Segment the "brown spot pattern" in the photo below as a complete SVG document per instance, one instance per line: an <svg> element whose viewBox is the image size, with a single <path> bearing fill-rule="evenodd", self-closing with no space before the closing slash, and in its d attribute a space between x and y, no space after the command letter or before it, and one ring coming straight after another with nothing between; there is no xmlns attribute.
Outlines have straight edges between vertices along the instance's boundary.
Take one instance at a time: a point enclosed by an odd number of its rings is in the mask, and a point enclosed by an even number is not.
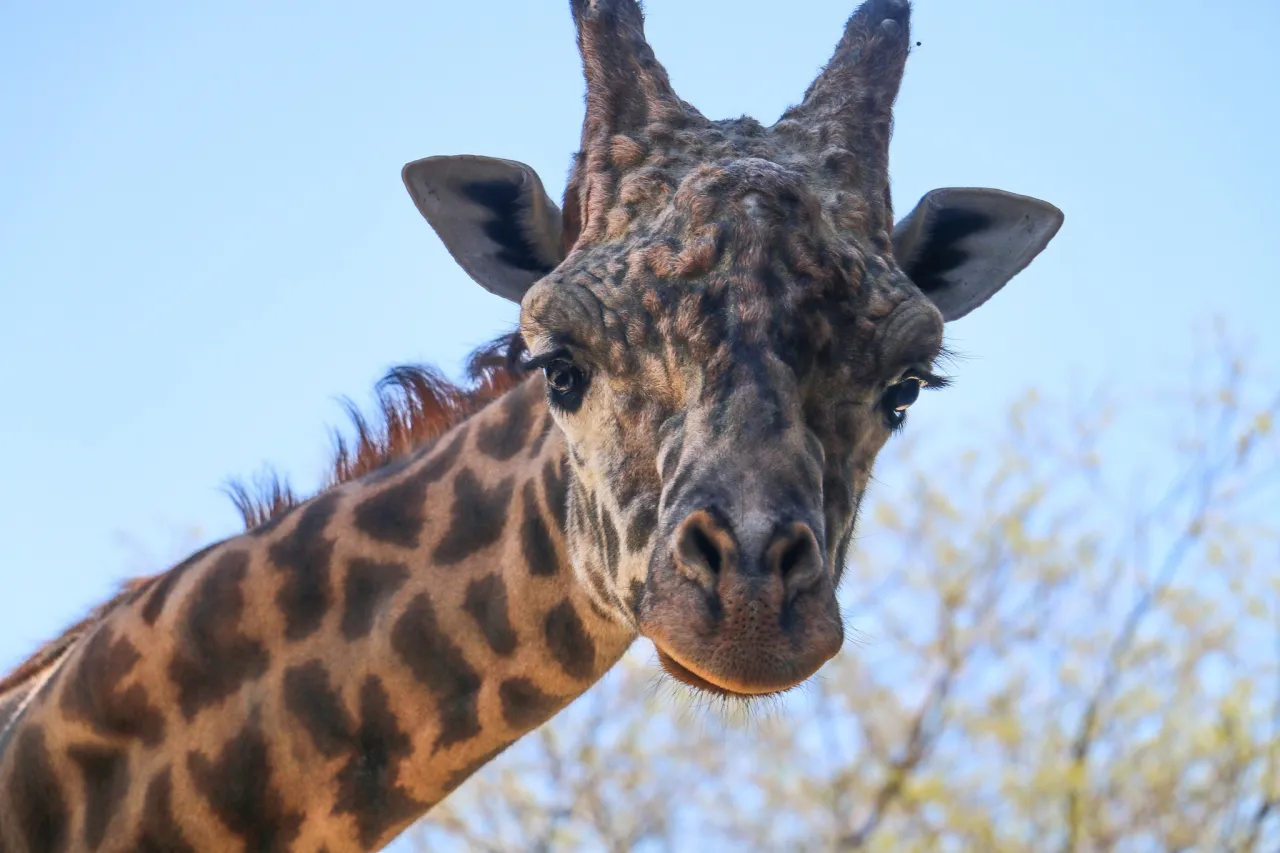
<svg viewBox="0 0 1280 853"><path fill-rule="evenodd" d="M473 581L467 587L464 609L476 622L487 642L494 652L504 657L510 656L517 648L517 638L509 617L507 587L498 574L491 574Z"/></svg>
<svg viewBox="0 0 1280 853"><path fill-rule="evenodd" d="M336 777L338 793L335 812L351 814L356 822L360 843L370 850L391 830L412 819L425 807L411 797L399 783L399 768L402 761L411 758L413 752L410 738L400 727L390 707L388 695L380 679L371 675L362 684L360 696L360 722L351 735L351 756Z"/></svg>
<svg viewBox="0 0 1280 853"><path fill-rule="evenodd" d="M514 489L514 478L507 477L490 488L485 488L470 469L462 469L454 480L454 498L452 506L451 524L436 547L433 556L433 561L442 565L455 565L496 542L503 531Z"/></svg>
<svg viewBox="0 0 1280 853"><path fill-rule="evenodd" d="M529 455L530 458L537 458L541 453L546 440L550 435L555 426L554 418L548 413L544 416L542 425L530 446Z"/></svg>
<svg viewBox="0 0 1280 853"><path fill-rule="evenodd" d="M578 680L589 678L594 672L595 660L595 647L572 603L565 600L549 611L544 621L544 634L549 649L553 657L567 674Z"/></svg>
<svg viewBox="0 0 1280 853"><path fill-rule="evenodd" d="M245 552L233 551L224 555L208 570L191 597L169 667L169 675L178 690L179 705L185 718L191 720L200 710L224 699L239 689L246 681L259 677L267 669L268 657L262 644L243 635L239 629L244 607L242 584L247 574L249 559Z"/></svg>
<svg viewBox="0 0 1280 853"><path fill-rule="evenodd" d="M439 731L433 746L434 752L479 734L478 696L482 682L479 675L449 638L440 630L431 601L425 593L414 598L397 621L392 633L393 649L419 682L432 694L439 717Z"/></svg>
<svg viewBox="0 0 1280 853"><path fill-rule="evenodd" d="M543 692L530 680L516 677L506 680L500 685L499 692L504 719L511 728L523 731L543 723L553 715L559 706L560 700Z"/></svg>
<svg viewBox="0 0 1280 853"><path fill-rule="evenodd" d="M37 728L22 731L12 746L14 765L24 770L13 779L13 786L8 793L11 814L15 815L21 839L25 842L27 850L55 853L65 850L69 840L68 833L69 814L66 796L51 766L43 731Z"/></svg>
<svg viewBox="0 0 1280 853"><path fill-rule="evenodd" d="M498 757L510 744L506 743L483 754L452 773L445 782L443 788L445 794L450 793L480 769Z"/></svg>
<svg viewBox="0 0 1280 853"><path fill-rule="evenodd" d="M147 787L138 838L134 847L137 853L196 853L184 836L174 817L172 807L172 770L167 767L152 778Z"/></svg>
<svg viewBox="0 0 1280 853"><path fill-rule="evenodd" d="M478 429L476 446L482 453L499 461L505 461L516 455L527 445L529 433L533 423L533 412L530 404L534 398L526 388L519 388L505 395L500 404L503 420L485 424Z"/></svg>
<svg viewBox="0 0 1280 853"><path fill-rule="evenodd" d="M188 770L194 787L207 801L213 812L228 829L243 839L246 851L287 850L298 835L304 815L290 810L272 780L272 768L269 745L254 714L243 730L224 745L216 758L210 759L199 752L189 752L187 758Z"/></svg>
<svg viewBox="0 0 1280 853"><path fill-rule="evenodd" d="M189 569L199 563L205 556L223 542L215 542L198 551L165 573L154 583L142 611L142 616L147 625L154 625L163 611L164 606L173 589Z"/></svg>
<svg viewBox="0 0 1280 853"><path fill-rule="evenodd" d="M370 850L391 829L415 816L425 806L410 797L398 781L400 762L412 756L412 743L391 710L385 687L377 676L367 676L360 691L360 719L354 721L331 684L324 664L317 660L287 671L285 681L286 707L301 722L318 750L329 759L345 754L350 756L335 776L338 794L334 814L350 814L355 821L361 845Z"/></svg>
<svg viewBox="0 0 1280 853"><path fill-rule="evenodd" d="M628 597L626 605L630 612L638 616L645 596L645 583L638 579L634 579L630 582Z"/></svg>
<svg viewBox="0 0 1280 853"><path fill-rule="evenodd" d="M102 844L111 818L119 809L119 805L128 792L130 781L128 758L122 750L108 747L86 746L74 746L68 749L68 755L80 772L83 785L84 811L83 837L86 849L95 850Z"/></svg>
<svg viewBox="0 0 1280 853"><path fill-rule="evenodd" d="M620 555L619 548L619 538L616 526L611 512L606 507L601 507L601 518L607 567L612 575L616 578L619 566Z"/></svg>
<svg viewBox="0 0 1280 853"><path fill-rule="evenodd" d="M567 477L567 469L564 459L548 459L543 468L543 479L544 491L547 505L553 514L558 529L562 531L567 528L567 506L568 502Z"/></svg>
<svg viewBox="0 0 1280 853"><path fill-rule="evenodd" d="M560 564L553 544L537 502L535 483L531 480L525 482L522 491L523 515L521 530L521 540L522 554L531 574L540 577L553 577L559 570Z"/></svg>
<svg viewBox="0 0 1280 853"><path fill-rule="evenodd" d="M407 564L396 562L378 562L356 557L349 562L344 587L344 604L341 625L343 636L350 641L365 637L370 633L376 614L403 585L410 575Z"/></svg>
<svg viewBox="0 0 1280 853"><path fill-rule="evenodd" d="M339 499L338 492L329 492L315 499L303 508L296 524L290 532L270 546L269 556L273 570L285 576L275 601L286 619L285 638L290 641L297 641L312 635L319 629L332 601L331 565L334 540L325 536L325 531L336 510Z"/></svg>
<svg viewBox="0 0 1280 853"><path fill-rule="evenodd" d="M60 707L69 717L85 723L106 737L137 738L150 747L162 742L165 730L165 720L159 709L151 704L146 687L136 683L123 690L120 686L141 659L141 654L127 637L117 637L104 625L91 636L61 694Z"/></svg>
<svg viewBox="0 0 1280 853"><path fill-rule="evenodd" d="M628 523L626 535L626 547L629 552L634 554L642 550L647 543L657 523L657 513L653 506L646 504L637 509Z"/></svg>
<svg viewBox="0 0 1280 853"><path fill-rule="evenodd" d="M338 755L348 746L354 725L337 692L331 687L327 668L320 659L286 669L283 680L283 697L286 709L300 722L317 750L328 759Z"/></svg>
<svg viewBox="0 0 1280 853"><path fill-rule="evenodd" d="M418 467L399 482L374 494L356 507L354 515L355 526L362 532L378 541L409 548L418 548L419 538L426 523L425 504L428 487L442 478L453 466L459 457L467 435L467 429L459 429L444 447L435 449Z"/></svg>

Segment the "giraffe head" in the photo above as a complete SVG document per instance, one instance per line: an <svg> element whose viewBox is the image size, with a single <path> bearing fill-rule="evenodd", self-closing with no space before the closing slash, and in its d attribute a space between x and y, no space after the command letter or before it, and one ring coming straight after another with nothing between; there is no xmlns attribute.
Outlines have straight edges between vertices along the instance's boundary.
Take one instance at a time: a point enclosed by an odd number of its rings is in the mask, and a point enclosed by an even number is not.
<svg viewBox="0 0 1280 853"><path fill-rule="evenodd" d="M840 649L844 635L835 592L874 459L923 388L944 384L931 370L942 346L943 326L982 304L1036 256L1059 229L1063 215L1046 202L985 188L933 190L896 226L891 209L887 164L892 113L910 43L907 0L869 0L852 16L830 62L796 106L769 128L750 118L712 122L679 98L645 40L641 11L635 0L571 0L586 77L586 117L561 210L547 195L536 173L520 163L477 157L433 157L406 165L404 179L417 206L464 269L485 288L521 304L522 363L543 373L551 412L567 439L571 482L566 533L573 567L600 607L653 640L668 673L704 690L740 696L774 693L801 683Z"/></svg>

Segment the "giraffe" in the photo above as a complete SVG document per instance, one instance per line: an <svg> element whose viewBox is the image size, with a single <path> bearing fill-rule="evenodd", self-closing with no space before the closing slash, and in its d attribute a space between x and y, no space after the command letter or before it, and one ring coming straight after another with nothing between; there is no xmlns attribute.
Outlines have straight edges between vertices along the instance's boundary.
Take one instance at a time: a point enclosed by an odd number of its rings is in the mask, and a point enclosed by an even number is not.
<svg viewBox="0 0 1280 853"><path fill-rule="evenodd" d="M713 122L678 97L646 41L637 0L570 0L586 82L585 122L561 207L525 164L470 156L427 157L403 168L412 201L466 273L485 288L521 305L518 330L480 361L477 387L465 393L426 371L393 373L380 430L357 419L358 443L339 452L334 484L304 502L278 489L265 505L242 501L250 530L203 549L163 574L127 583L118 594L0 683L0 851L375 851L508 746L549 719L599 679L641 635L652 641L666 674L696 689L743 702L799 686L842 647L843 627L835 594L874 460L922 390L947 384L935 371L945 324L978 308L1046 247L1064 218L1047 202L987 188L935 189L895 225L887 176L892 113L910 44L907 0L868 0L851 16L831 59L795 106L768 128L750 117Z"/></svg>

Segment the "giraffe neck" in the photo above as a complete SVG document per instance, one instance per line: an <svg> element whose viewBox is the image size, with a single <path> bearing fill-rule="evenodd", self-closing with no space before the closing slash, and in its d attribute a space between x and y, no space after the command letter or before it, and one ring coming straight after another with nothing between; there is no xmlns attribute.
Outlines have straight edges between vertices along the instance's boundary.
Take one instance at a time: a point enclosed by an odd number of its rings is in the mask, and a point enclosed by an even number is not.
<svg viewBox="0 0 1280 853"><path fill-rule="evenodd" d="M257 530L209 547L139 590L84 637L12 727L0 764L0 851L235 850L365 851L379 849L498 753L579 696L620 658L635 635L598 613L567 563L564 543L566 448L535 382L524 383L420 454L328 491Z"/></svg>

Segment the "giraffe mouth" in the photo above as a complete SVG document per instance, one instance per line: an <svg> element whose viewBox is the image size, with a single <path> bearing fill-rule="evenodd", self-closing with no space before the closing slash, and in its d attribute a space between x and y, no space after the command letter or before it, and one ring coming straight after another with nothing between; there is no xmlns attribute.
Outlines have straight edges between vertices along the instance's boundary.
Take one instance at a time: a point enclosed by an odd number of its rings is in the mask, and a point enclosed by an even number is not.
<svg viewBox="0 0 1280 853"><path fill-rule="evenodd" d="M783 693L799 685L804 679L789 684L769 685L757 685L722 677L712 677L703 670L683 662L674 655L655 643L660 665L668 676L698 690L722 697L746 700L750 700Z"/></svg>

